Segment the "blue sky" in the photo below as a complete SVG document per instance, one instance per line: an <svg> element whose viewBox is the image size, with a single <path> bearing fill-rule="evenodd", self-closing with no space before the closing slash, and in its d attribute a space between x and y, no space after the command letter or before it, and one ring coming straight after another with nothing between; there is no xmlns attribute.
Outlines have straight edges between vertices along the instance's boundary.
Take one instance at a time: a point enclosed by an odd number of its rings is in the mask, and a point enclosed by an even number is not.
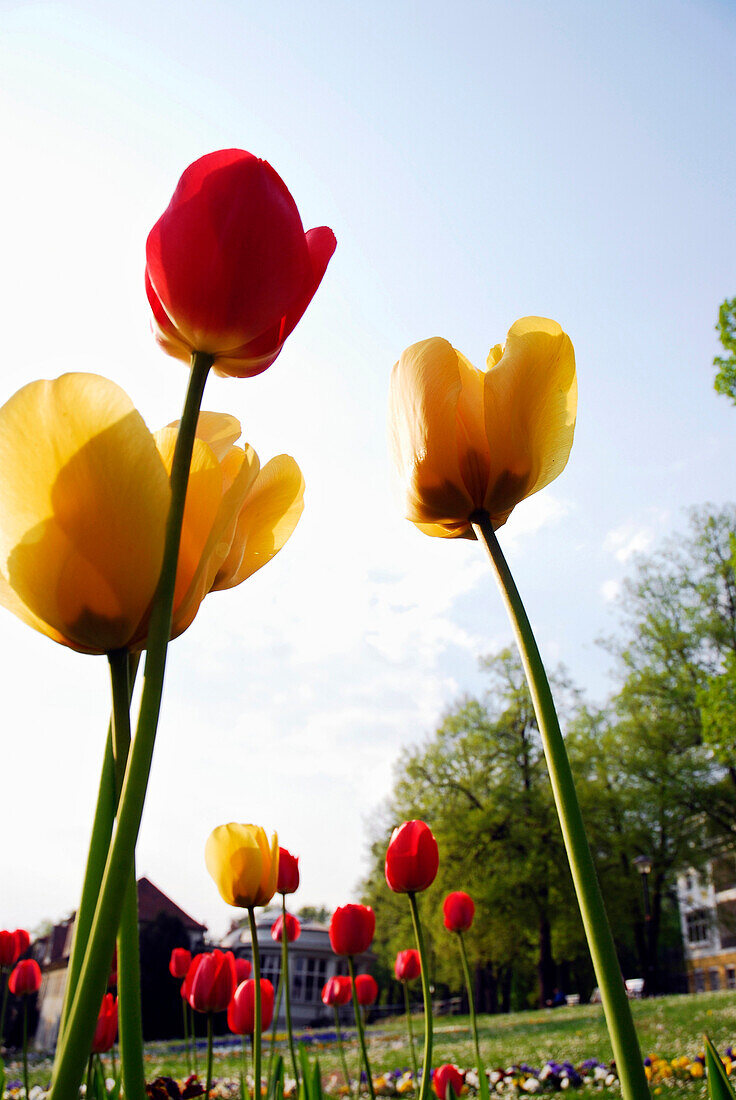
<svg viewBox="0 0 736 1100"><path fill-rule="evenodd" d="M257 380L210 380L204 405L237 415L262 460L286 450L300 461L308 486L304 519L283 554L238 591L210 597L190 631L172 647L163 718L139 849L139 869L217 931L230 917L205 872L202 851L210 828L231 819L278 827L283 844L302 856L303 885L295 903L348 901L364 868L366 821L391 786L391 768L401 746L423 739L458 693L481 688L476 659L509 642L510 632L478 546L427 539L403 521L386 450L385 413L389 370L405 346L426 336L444 335L478 364L518 316L534 313L558 319L576 347L580 392L577 438L564 476L518 508L501 536L548 661L563 660L575 681L597 699L608 691L610 659L594 642L616 628L615 593L635 554L684 526L683 507L732 499L735 409L711 391L717 304L736 292L734 203L736 96L736 13L729 3L457 3L314 3L8 3L0 47L5 166L1 181L3 249L3 401L27 381L73 369L105 373L125 388L154 428L179 416L186 371L159 351L150 336L142 276L145 238L188 162L217 147L240 146L268 159L288 183L307 226L330 224L340 242L322 287L276 364ZM105 661L65 652L3 614L5 820L21 827L24 843L2 846L3 927L61 916L76 904L108 706Z"/></svg>

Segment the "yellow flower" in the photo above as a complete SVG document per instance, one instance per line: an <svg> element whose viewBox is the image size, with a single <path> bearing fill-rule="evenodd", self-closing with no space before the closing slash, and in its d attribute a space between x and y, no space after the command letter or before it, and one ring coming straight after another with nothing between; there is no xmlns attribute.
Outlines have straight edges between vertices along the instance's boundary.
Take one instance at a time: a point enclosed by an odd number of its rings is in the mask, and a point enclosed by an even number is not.
<svg viewBox="0 0 736 1100"><path fill-rule="evenodd" d="M80 652L103 653L122 647L145 647L150 607L160 572L170 493L168 478L176 434L174 425L152 435L125 393L111 381L96 375L68 373L55 381L36 381L19 390L0 410L0 603L38 631ZM172 638L188 627L208 591L234 586L263 565L286 543L302 512L304 483L297 464L285 455L271 461L261 472L255 450L232 446L241 433L237 420L224 414L202 413L199 422L185 509L175 593Z"/></svg>
<svg viewBox="0 0 736 1100"><path fill-rule="evenodd" d="M406 516L428 535L475 538L469 518L478 511L488 512L495 530L505 522L516 504L550 483L564 468L572 445L577 403L577 389L574 352L571 341L556 322L537 316L518 319L509 331L505 348L497 344L489 353L486 370L478 370L444 339L434 338L414 344L405 351L392 371L389 422L392 448L405 491Z"/></svg>
<svg viewBox="0 0 736 1100"><path fill-rule="evenodd" d="M270 847L264 828L250 824L229 823L215 828L206 842L205 853L206 866L224 900L230 905L246 908L266 905L275 894L278 876L279 850L277 834L272 834Z"/></svg>
<svg viewBox="0 0 736 1100"><path fill-rule="evenodd" d="M691 1076L695 1078L703 1077L704 1073L704 1069L703 1065L699 1062L695 1061L690 1065L689 1070Z"/></svg>

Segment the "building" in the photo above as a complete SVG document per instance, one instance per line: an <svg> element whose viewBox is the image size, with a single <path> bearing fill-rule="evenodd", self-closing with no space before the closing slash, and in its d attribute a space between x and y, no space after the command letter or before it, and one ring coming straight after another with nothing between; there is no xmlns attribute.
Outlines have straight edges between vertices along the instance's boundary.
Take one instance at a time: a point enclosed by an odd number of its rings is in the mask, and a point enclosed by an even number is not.
<svg viewBox="0 0 736 1100"><path fill-rule="evenodd" d="M736 989L736 854L726 850L713 858L700 873L691 868L678 876L677 888L689 992L701 992L707 990Z"/></svg>
<svg viewBox="0 0 736 1100"><path fill-rule="evenodd" d="M41 1050L52 1050L55 1046L58 1033L66 985L68 965L73 941L74 919L73 915L52 928L49 934L37 940L33 947L33 954L42 969L43 977L38 996L38 1008L39 1016L35 1039L35 1046ZM145 877L137 881L139 930L154 921L163 914L179 920L188 937L191 951L201 950L206 926L197 922Z"/></svg>
<svg viewBox="0 0 736 1100"><path fill-rule="evenodd" d="M331 976L348 973L347 960L334 954L330 944L328 926L315 922L303 922L299 939L289 944L289 978L292 1021L295 1027L328 1025L334 1022L334 1009L325 1007L321 1000L322 987ZM261 963L261 977L270 980L276 991L281 975L282 945L271 938L271 928L281 909L270 908L260 911L256 917L257 938ZM251 936L249 924L247 920L234 923L218 945L223 950L230 950L237 956L252 960ZM368 952L355 958L356 972L366 971L374 957L372 953ZM282 999L279 1021L285 1027L285 1006Z"/></svg>

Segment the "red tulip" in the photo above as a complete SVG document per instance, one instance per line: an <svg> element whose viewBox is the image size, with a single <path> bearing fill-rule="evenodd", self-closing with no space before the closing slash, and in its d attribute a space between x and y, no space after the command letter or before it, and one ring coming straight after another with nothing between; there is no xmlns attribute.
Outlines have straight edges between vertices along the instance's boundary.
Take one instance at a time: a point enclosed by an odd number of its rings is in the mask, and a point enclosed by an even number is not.
<svg viewBox="0 0 736 1100"><path fill-rule="evenodd" d="M337 975L330 978L325 984L321 994L321 998L324 1004L328 1006L339 1006L347 1004L351 999L352 995L351 988L351 983L349 977Z"/></svg>
<svg viewBox="0 0 736 1100"><path fill-rule="evenodd" d="M192 956L190 951L185 948L178 947L173 949L170 958L169 969L172 976L177 979L181 979L185 978L192 961Z"/></svg>
<svg viewBox="0 0 736 1100"><path fill-rule="evenodd" d="M37 992L40 987L42 979L40 967L34 958L19 961L10 974L8 980L8 990L16 996L29 995Z"/></svg>
<svg viewBox="0 0 736 1100"><path fill-rule="evenodd" d="M407 982L416 979L421 974L421 962L418 950L414 949L407 949L397 953L395 964L395 974L398 981Z"/></svg>
<svg viewBox="0 0 736 1100"><path fill-rule="evenodd" d="M30 935L28 931L24 929L16 929L14 934L16 939L16 946L17 954L16 958L20 958L28 949L30 945Z"/></svg>
<svg viewBox="0 0 736 1100"><path fill-rule="evenodd" d="M333 914L329 928L329 935L332 948L336 954L352 956L360 954L368 950L375 932L375 914L370 907L357 904L349 904L337 909Z"/></svg>
<svg viewBox="0 0 736 1100"><path fill-rule="evenodd" d="M22 952L19 949L18 938L18 931L14 932L7 930L2 930L0 933L0 967L10 968L14 965Z"/></svg>
<svg viewBox="0 0 736 1100"><path fill-rule="evenodd" d="M286 918L287 942L293 942L298 939L301 933L301 925L298 919L291 914L287 913ZM271 932L272 939L276 942L282 942L283 926L283 919L280 915L272 925Z"/></svg>
<svg viewBox="0 0 736 1100"><path fill-rule="evenodd" d="M387 851L385 863L385 875L387 883L393 891L401 893L413 893L427 889L435 879L438 869L439 859L437 842L428 826L423 821L407 821L393 832Z"/></svg>
<svg viewBox="0 0 736 1100"><path fill-rule="evenodd" d="M255 979L249 979L239 985L228 1007L227 1019L229 1028L234 1034L245 1035L253 1035L255 1027ZM274 1007L274 989L272 983L266 979L260 979L261 993L261 1031L267 1030L272 1023Z"/></svg>
<svg viewBox="0 0 736 1100"><path fill-rule="evenodd" d="M284 848L279 848L279 859L277 892L285 895L295 892L298 888L300 880L298 862L298 857L295 857Z"/></svg>
<svg viewBox="0 0 736 1100"><path fill-rule="evenodd" d="M447 929L454 932L467 931L471 926L473 921L475 909L473 900L467 893L460 891L449 893L443 902L444 924Z"/></svg>
<svg viewBox="0 0 736 1100"><path fill-rule="evenodd" d="M236 988L237 978L234 955L230 952L222 952L216 949L210 953L198 954L193 960L182 987L182 992L193 1009L200 1012L220 1012L226 1009ZM187 986L186 995L183 986Z"/></svg>
<svg viewBox="0 0 736 1100"><path fill-rule="evenodd" d="M305 232L294 200L273 167L244 150L228 149L205 155L185 169L168 207L150 232L146 246L146 290L153 313L156 339L166 352L188 362L194 350L214 355L214 369L218 374L242 377L257 375L272 364L316 292L336 245L334 234L325 226Z"/></svg>
<svg viewBox="0 0 736 1100"><path fill-rule="evenodd" d="M376 981L372 975L368 974L361 974L356 976L355 981L355 990L358 1003L362 1006L368 1006L374 1003L378 995L378 986Z"/></svg>
<svg viewBox="0 0 736 1100"><path fill-rule="evenodd" d="M116 1039L118 1027L118 1000L110 993L106 993L103 999L97 1022L92 1044L92 1052L100 1054L110 1050Z"/></svg>
<svg viewBox="0 0 736 1100"><path fill-rule="evenodd" d="M235 962L237 981L237 985L239 985L250 977L252 969L251 963L248 959L240 957L236 957Z"/></svg>
<svg viewBox="0 0 736 1100"><path fill-rule="evenodd" d="M451 1064L444 1064L436 1069L433 1075L432 1084L438 1100L448 1100L448 1085L450 1089L449 1100L452 1100L453 1095L459 1098L464 1082L464 1077L457 1068L457 1067Z"/></svg>

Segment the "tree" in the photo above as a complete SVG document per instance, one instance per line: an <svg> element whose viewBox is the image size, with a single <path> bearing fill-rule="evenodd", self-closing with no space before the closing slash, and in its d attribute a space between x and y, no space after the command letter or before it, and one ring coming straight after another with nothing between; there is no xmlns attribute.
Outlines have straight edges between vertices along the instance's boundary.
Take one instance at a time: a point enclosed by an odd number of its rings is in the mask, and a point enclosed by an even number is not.
<svg viewBox="0 0 736 1100"><path fill-rule="evenodd" d="M714 357L713 364L717 369L714 381L714 387L717 393L727 396L736 404L736 298L727 299L720 305L717 325L715 326L726 355Z"/></svg>

